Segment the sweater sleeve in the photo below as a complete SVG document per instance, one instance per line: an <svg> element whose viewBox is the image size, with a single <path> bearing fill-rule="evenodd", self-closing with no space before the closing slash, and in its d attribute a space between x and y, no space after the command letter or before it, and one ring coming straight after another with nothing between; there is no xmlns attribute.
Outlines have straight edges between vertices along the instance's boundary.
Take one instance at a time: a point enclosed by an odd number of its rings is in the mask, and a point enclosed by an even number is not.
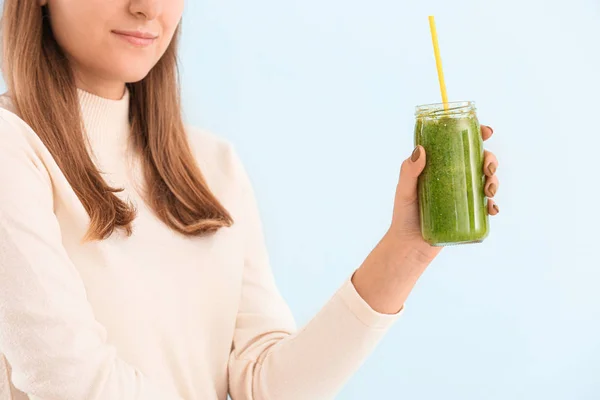
<svg viewBox="0 0 600 400"><path fill-rule="evenodd" d="M236 157L243 194L244 208L238 218L246 233L245 267L241 297L229 365L230 377L230 393L233 400L322 400L333 399L349 378L356 371L400 314L388 315L377 313L362 299L355 289L349 277L311 321L298 331L296 331L292 314L277 290L270 267L257 205L250 180L237 155Z"/></svg>
<svg viewBox="0 0 600 400"><path fill-rule="evenodd" d="M15 117L0 109L0 347L12 369L12 382L15 387L36 400L182 400L173 388L152 381L140 371L118 358L114 347L107 344L107 330L96 321L81 278L62 244L60 228L53 209L53 196L50 177L25 135L35 135L17 122Z"/></svg>

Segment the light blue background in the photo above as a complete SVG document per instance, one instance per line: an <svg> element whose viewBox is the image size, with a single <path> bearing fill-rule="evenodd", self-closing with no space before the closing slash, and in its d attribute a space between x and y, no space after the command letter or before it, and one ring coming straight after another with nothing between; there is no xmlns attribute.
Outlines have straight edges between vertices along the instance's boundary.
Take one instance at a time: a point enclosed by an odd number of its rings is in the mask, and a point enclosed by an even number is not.
<svg viewBox="0 0 600 400"><path fill-rule="evenodd" d="M251 175L261 209L275 277L300 326L309 320L362 261L388 227L399 166L412 150L413 106L440 100L427 17L435 14L449 94L452 100L476 100L481 121L493 126L496 134L486 145L500 157L499 217L492 219L491 235L483 244L444 249L421 279L408 301L405 314L339 396L343 400L387 399L436 400L526 399L565 400L600 399L600 266L595 245L598 241L600 115L600 3L596 0L409 1L375 0L233 1L207 0L187 2L181 58L187 119L233 140Z"/></svg>
<svg viewBox="0 0 600 400"><path fill-rule="evenodd" d="M597 256L600 128L598 122L600 107L600 6L597 0L546 1L538 0L477 0L433 1L351 0L255 1L187 0L181 56L186 117L190 123L208 128L234 142L253 180L260 207L275 277L300 326L309 320L362 261L388 227L399 166L412 150L413 108L418 104L440 101L427 20L429 13L436 16L450 100L476 100L481 121L494 127L496 133L486 146L500 157L499 217L493 218L491 236L482 244L445 249L423 276L408 301L405 313L338 398L343 400L386 399L501 399L600 399L600 263Z"/></svg>

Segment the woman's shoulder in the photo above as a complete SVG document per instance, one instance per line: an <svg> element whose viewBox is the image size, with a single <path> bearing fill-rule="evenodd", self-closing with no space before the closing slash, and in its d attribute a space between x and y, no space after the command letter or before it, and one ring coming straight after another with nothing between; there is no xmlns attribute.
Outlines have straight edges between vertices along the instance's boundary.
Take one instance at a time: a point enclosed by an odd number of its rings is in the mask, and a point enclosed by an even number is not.
<svg viewBox="0 0 600 400"><path fill-rule="evenodd" d="M7 92L0 94L0 108L4 109L16 114L13 102L8 92Z"/></svg>
<svg viewBox="0 0 600 400"><path fill-rule="evenodd" d="M17 115L16 110L10 97L5 93L0 95L0 148L5 148L17 146L23 148L29 149L34 151L45 147L39 138L28 124Z"/></svg>
<svg viewBox="0 0 600 400"><path fill-rule="evenodd" d="M1 187L11 189L12 194L4 196L3 201L10 197L10 195L19 196L19 191L12 191L21 185L27 186L36 182L48 187L52 188L52 181L46 164L52 157L39 138L28 124L17 115L10 99L5 95L0 95L0 169L5 173L0 175ZM44 191L44 193L51 193L51 191Z"/></svg>
<svg viewBox="0 0 600 400"><path fill-rule="evenodd" d="M0 168L5 168L9 170L15 171L21 168L33 167L40 172L45 179L47 184L51 186L48 168L49 163L53 163L53 158L39 137L27 123L17 115L15 108L9 96L3 93L0 97ZM16 166L14 163L20 163Z"/></svg>
<svg viewBox="0 0 600 400"><path fill-rule="evenodd" d="M186 125L185 128L193 154L203 174L208 180L210 184L220 186L224 185L229 186L233 183L236 187L241 181L245 179L245 171L234 145L230 140L208 129Z"/></svg>
<svg viewBox="0 0 600 400"><path fill-rule="evenodd" d="M200 127L185 124L185 129L191 145L194 152L202 152L204 156L222 157L233 148L230 141L224 137L208 129Z"/></svg>

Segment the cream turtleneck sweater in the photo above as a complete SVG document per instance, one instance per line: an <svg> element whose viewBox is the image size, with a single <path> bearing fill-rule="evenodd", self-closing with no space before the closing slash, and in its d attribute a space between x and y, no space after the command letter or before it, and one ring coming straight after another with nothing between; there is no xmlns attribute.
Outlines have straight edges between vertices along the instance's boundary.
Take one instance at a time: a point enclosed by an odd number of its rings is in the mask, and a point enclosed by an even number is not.
<svg viewBox="0 0 600 400"><path fill-rule="evenodd" d="M330 400L365 359L398 315L382 315L372 310L357 293L349 278L309 323L297 332L291 313L278 292L270 267L251 183L231 143L206 131L187 127L189 140L199 165L213 193L230 212L237 223L205 238L190 238L173 231L156 218L137 194L143 183L137 161L127 149L129 92L120 100L108 100L78 89L81 108L94 159L109 184L126 189L118 195L133 202L138 210L131 238L117 231L107 240L80 245L90 219L50 153L30 127L13 113L9 97L1 97L0 122L0 399L79 400L226 400L228 392L234 400Z"/></svg>

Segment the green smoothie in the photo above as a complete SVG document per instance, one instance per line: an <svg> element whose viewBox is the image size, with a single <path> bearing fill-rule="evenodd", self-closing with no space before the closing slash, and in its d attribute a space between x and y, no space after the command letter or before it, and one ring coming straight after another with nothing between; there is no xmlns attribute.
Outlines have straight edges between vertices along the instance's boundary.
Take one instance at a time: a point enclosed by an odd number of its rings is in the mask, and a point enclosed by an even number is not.
<svg viewBox="0 0 600 400"><path fill-rule="evenodd" d="M487 199L484 193L485 177L483 173L483 160L484 152L478 119L473 102L449 103L447 111L441 105L417 106L415 133L415 145L423 145L426 153L426 167L419 178L418 187L421 229L423 238L429 243L436 246L481 242L488 234L488 225Z"/></svg>

